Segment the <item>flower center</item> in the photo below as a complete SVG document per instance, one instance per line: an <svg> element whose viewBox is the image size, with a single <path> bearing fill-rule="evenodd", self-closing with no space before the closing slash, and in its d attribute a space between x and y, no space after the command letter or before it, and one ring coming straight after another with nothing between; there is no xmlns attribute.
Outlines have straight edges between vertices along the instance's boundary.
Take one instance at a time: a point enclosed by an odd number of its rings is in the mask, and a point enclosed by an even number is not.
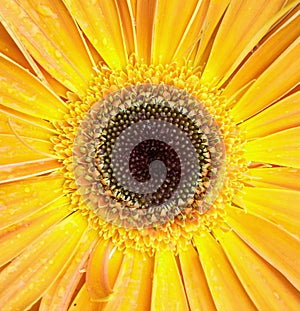
<svg viewBox="0 0 300 311"><path fill-rule="evenodd" d="M242 189L247 163L243 155L243 139L230 114L229 105L221 90L202 80L200 72L188 64L181 66L175 63L163 65L148 65L137 62L133 56L123 70L112 70L103 65L99 66L84 96L80 97L68 92L68 102L69 112L64 119L56 123L58 134L52 137L53 153L62 162L61 170L65 177L64 192L69 199L70 208L75 211L80 211L102 238L109 240L121 250L133 248L153 255L156 250L169 249L176 252L192 242L194 236L217 227L226 228L226 206L231 205L237 191ZM226 162L224 158L226 149Z"/></svg>
<svg viewBox="0 0 300 311"><path fill-rule="evenodd" d="M215 121L200 101L183 90L167 85L140 84L135 86L124 88L107 96L93 105L83 119L77 133L73 149L74 174L78 189L86 205L101 218L117 226L129 228L142 228L163 225L187 209L195 209L202 214L209 210L222 183L224 164L224 145L220 131Z"/></svg>

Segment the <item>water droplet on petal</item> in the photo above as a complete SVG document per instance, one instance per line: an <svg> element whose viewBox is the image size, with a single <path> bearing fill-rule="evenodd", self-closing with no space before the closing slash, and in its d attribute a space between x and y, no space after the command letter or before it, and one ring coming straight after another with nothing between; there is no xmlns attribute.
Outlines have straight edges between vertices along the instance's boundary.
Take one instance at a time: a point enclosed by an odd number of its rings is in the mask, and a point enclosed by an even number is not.
<svg viewBox="0 0 300 311"><path fill-rule="evenodd" d="M54 13L48 6L40 4L39 6L38 4L37 10L39 13L45 17L49 17L55 19L57 18L57 14Z"/></svg>
<svg viewBox="0 0 300 311"><path fill-rule="evenodd" d="M24 190L25 193L29 193L30 192L30 188L29 187L25 187Z"/></svg>
<svg viewBox="0 0 300 311"><path fill-rule="evenodd" d="M59 59L62 58L62 55L60 51L58 50L56 50L55 53L55 57Z"/></svg>
<svg viewBox="0 0 300 311"><path fill-rule="evenodd" d="M105 45L105 47L108 43L108 42L107 38L103 38L102 41L103 45Z"/></svg>

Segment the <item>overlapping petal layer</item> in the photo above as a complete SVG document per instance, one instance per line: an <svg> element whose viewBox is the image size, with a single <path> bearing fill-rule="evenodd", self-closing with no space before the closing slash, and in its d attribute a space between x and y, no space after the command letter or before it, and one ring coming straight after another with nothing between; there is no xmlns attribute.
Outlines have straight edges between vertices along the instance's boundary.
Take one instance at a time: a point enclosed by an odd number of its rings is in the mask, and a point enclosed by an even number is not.
<svg viewBox="0 0 300 311"><path fill-rule="evenodd" d="M232 227L234 231L262 257L278 270L299 290L300 288L299 271L300 267L299 263L300 257L300 243L299 239L289 234L279 226L265 219L232 208L228 210L229 217L228 222Z"/></svg>
<svg viewBox="0 0 300 311"><path fill-rule="evenodd" d="M217 234L217 237L225 251L226 254L241 282L256 306L258 310L266 310L270 309L275 311L288 310L297 310L300 302L300 297L298 291L286 280L284 276L264 260L250 247L245 243L232 231L222 234Z"/></svg>
<svg viewBox="0 0 300 311"><path fill-rule="evenodd" d="M289 232L295 234L300 238L299 228L300 224L300 213L299 208L297 203L300 199L300 195L299 191L290 190L282 189L263 188L255 187L251 188L245 186L243 196L243 201L246 207L247 212L254 215L264 218L273 222L277 225Z"/></svg>
<svg viewBox="0 0 300 311"><path fill-rule="evenodd" d="M203 267L211 293L215 303L217 310L239 310L241 305L247 310L255 310L255 307L242 286L237 276L234 272L221 247L217 241L208 233L202 235L199 237L195 237L194 241L196 245L200 258L201 263Z"/></svg>
<svg viewBox="0 0 300 311"><path fill-rule="evenodd" d="M4 1L2 4L1 17L5 24L19 39L30 53L44 69L56 78L60 82L72 91L81 93L84 92L88 85L88 81L93 73L92 65L82 38L74 21L62 2L56 1L42 0L37 4L30 1ZM14 22L17 18L17 23Z"/></svg>
<svg viewBox="0 0 300 311"><path fill-rule="evenodd" d="M276 15L287 1L278 0L272 1L260 1L259 4L253 5L253 1L249 0L247 1L232 1L230 2L222 20L214 41L208 60L207 64L203 73L203 78L209 80L225 81L233 72L242 60L267 32L269 28L276 19Z"/></svg>
<svg viewBox="0 0 300 311"><path fill-rule="evenodd" d="M0 58L0 71L1 87L0 91L1 105L41 119L52 120L62 119L64 113L66 113L67 109L63 101L58 98L54 93L48 90L45 86L40 83L38 79L16 64L3 55Z"/></svg>
<svg viewBox="0 0 300 311"><path fill-rule="evenodd" d="M62 311L159 310L299 310L300 270L299 220L300 182L299 72L300 36L299 1L278 0L254 2L249 0L203 1L132 0L90 1L69 0L5 1L1 4L0 54L0 247L6 251L0 254L0 310ZM68 124L69 128L64 134L73 137L79 120L66 119L72 109L82 109L76 105L94 86L91 78L103 69L101 81L110 91L116 89L116 77L126 85L130 70L124 75L123 71L130 61L131 67L141 61L140 69L150 64L167 65L173 61L185 67L178 74L187 71L191 81L194 72L206 85L196 85L193 89L211 87L215 93L221 93L237 127L232 136L243 133L245 140L245 154L236 154L250 163L248 171L243 169L237 181L233 182L235 196L211 222L199 223L199 227L192 240L185 240L178 254L167 248L150 254L134 247L136 236L146 234L121 230L111 240L106 233L108 226L95 230L95 222L88 223L89 212L85 209L79 214L80 206L76 200L71 201L67 194L76 191L75 181L66 183L64 174L72 161L55 156L54 148L64 148L64 143L49 139L58 131L58 123ZM117 239L127 239L128 249L119 249L114 244ZM211 108L211 97L202 95L201 99ZM168 83L173 84L178 77L170 75ZM71 157L71 149L65 149L65 155ZM150 234L159 235L154 227ZM151 74L157 76L153 66ZM227 153L232 151L229 143ZM184 221L177 226L186 226Z"/></svg>
<svg viewBox="0 0 300 311"><path fill-rule="evenodd" d="M173 253L169 251L164 252L157 252L155 256L155 260L154 273L152 295L151 307L151 311L157 310L163 305L165 309L181 310L185 311L189 310L188 305L187 299L184 288L179 269L177 265L176 260Z"/></svg>
<svg viewBox="0 0 300 311"><path fill-rule="evenodd" d="M265 167L261 168L252 168L249 173L251 180L248 182L252 185L260 187L264 187L276 189L277 188L284 188L294 190L300 190L300 170L287 167Z"/></svg>
<svg viewBox="0 0 300 311"><path fill-rule="evenodd" d="M300 106L299 108L300 96L300 92L295 92L289 96L282 99L275 104L271 106L255 116L240 124L240 128L246 132L246 138L251 139L261 137L271 134L300 125L299 114Z"/></svg>
<svg viewBox="0 0 300 311"><path fill-rule="evenodd" d="M278 165L287 166L295 168L300 168L300 127L294 127L296 128L289 129L276 133L251 141L247 143L245 147L246 149L245 157L250 161L270 163L271 164Z"/></svg>
<svg viewBox="0 0 300 311"><path fill-rule="evenodd" d="M82 29L93 45L111 69L112 68L120 68L124 67L128 59L126 51L125 41L123 40L122 31L122 25L120 22L120 15L115 1L101 1L103 2L88 1L82 2L65 0L66 3L71 13L76 19Z"/></svg>
<svg viewBox="0 0 300 311"><path fill-rule="evenodd" d="M34 242L28 246L28 250L26 250L19 256L0 273L0 277L2 281L0 285L0 298L3 310L25 310L32 305L35 301L39 299L43 293L58 276L62 269L66 266L76 249L84 229L83 223L85 220L77 213L66 218L61 222L48 230Z"/></svg>
<svg viewBox="0 0 300 311"><path fill-rule="evenodd" d="M0 223L1 228L18 223L18 222L27 216L50 204L62 195L63 176L49 175L47 176L38 177L25 181L21 181L0 185L0 199L1 205L0 216L1 214Z"/></svg>

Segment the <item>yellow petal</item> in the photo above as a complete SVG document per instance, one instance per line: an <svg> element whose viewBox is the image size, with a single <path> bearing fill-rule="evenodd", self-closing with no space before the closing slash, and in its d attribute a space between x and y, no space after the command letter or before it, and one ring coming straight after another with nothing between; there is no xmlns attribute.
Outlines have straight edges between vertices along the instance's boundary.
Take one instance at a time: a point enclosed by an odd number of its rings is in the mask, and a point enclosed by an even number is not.
<svg viewBox="0 0 300 311"><path fill-rule="evenodd" d="M116 249L110 241L103 240L99 240L90 257L87 268L86 287L90 295L92 300L97 301L104 301L110 299L113 292L113 288L120 270L121 264L123 260L123 253Z"/></svg>
<svg viewBox="0 0 300 311"><path fill-rule="evenodd" d="M270 105L292 89L299 83L300 75L299 66L300 68L300 58L298 57L300 54L300 37L299 37L262 73L235 105L232 110L233 117L236 122L240 122L247 119L258 112Z"/></svg>
<svg viewBox="0 0 300 311"><path fill-rule="evenodd" d="M279 165L288 166L296 168L300 168L300 127L290 129L286 130L261 138L251 141L246 143L245 150L246 148L245 156L248 161L264 162Z"/></svg>
<svg viewBox="0 0 300 311"><path fill-rule="evenodd" d="M138 0L132 9L136 11L136 18L135 16L136 24L137 50L137 56L140 60L145 62L149 64L151 61L152 38L153 34L153 23L155 11L155 6L156 2L152 0Z"/></svg>
<svg viewBox="0 0 300 311"><path fill-rule="evenodd" d="M62 119L67 110L65 104L56 96L52 93L43 85L39 81L39 80L22 68L5 57L0 55L0 73L1 85L0 94L1 104L5 106L32 116L48 120Z"/></svg>
<svg viewBox="0 0 300 311"><path fill-rule="evenodd" d="M126 47L123 39L119 14L115 1L96 1L88 0L83 2L78 0L76 1L64 0L71 13L75 18L81 28L90 41L108 65L110 67L114 69L124 68L127 62Z"/></svg>
<svg viewBox="0 0 300 311"><path fill-rule="evenodd" d="M189 245L186 251L179 251L179 256L181 268L184 284L188 299L189 307L190 305L191 310L209 310L211 311L216 310L207 282L203 269L201 266L199 256L197 252L193 246Z"/></svg>
<svg viewBox="0 0 300 311"><path fill-rule="evenodd" d="M83 284L83 285L73 301L68 310L69 311L78 311L82 310L93 311L97 311L102 310L102 303L97 303L99 302L92 301L89 293L86 288L85 284Z"/></svg>
<svg viewBox="0 0 300 311"><path fill-rule="evenodd" d="M299 310L300 302L299 292L275 269L265 261L256 253L233 232L231 231L222 234L215 231L215 233L223 248L235 271L247 292L255 304L258 310L266 310L279 311L286 310L295 311Z"/></svg>
<svg viewBox="0 0 300 311"><path fill-rule="evenodd" d="M59 95L60 97L65 98L67 97L68 88L63 85L55 79L42 67L40 67L41 72L44 77L43 82L46 85L53 90L55 94Z"/></svg>
<svg viewBox="0 0 300 311"><path fill-rule="evenodd" d="M256 310L254 306L244 290L237 276L234 272L221 247L217 241L208 233L204 233L200 236L193 239L197 248L202 266L204 270L209 287L216 306L217 310L231 311L250 310Z"/></svg>
<svg viewBox="0 0 300 311"><path fill-rule="evenodd" d="M6 30L2 24L0 24L0 53L2 53L12 60L19 64L24 68L28 69L31 73L35 74L40 78L43 83L48 84L53 89L55 93L64 96L68 90L64 87L48 73L44 69L39 67L34 61L30 55L25 49L23 45L18 41L18 45L14 42L12 38ZM17 40L17 39L14 35L14 40ZM20 49L20 48L22 48L22 53Z"/></svg>
<svg viewBox="0 0 300 311"><path fill-rule="evenodd" d="M51 311L56 310L63 311L68 310L69 304L81 278L89 255L94 246L94 245L98 238L96 231L87 229L80 242L77 250L70 262L61 276L43 296L40 307L39 311Z"/></svg>
<svg viewBox="0 0 300 311"><path fill-rule="evenodd" d="M0 286L0 295L1 307L3 311L14 310L25 310L38 300L47 288L56 280L60 273L68 263L76 249L78 243L87 225L81 214L75 213L62 220L63 221L49 229L48 231L32 244L18 257L3 270L0 274L1 283Z"/></svg>
<svg viewBox="0 0 300 311"><path fill-rule="evenodd" d="M264 219L248 214L241 210L234 208L229 208L227 212L228 216L227 222L240 237L263 258L277 269L300 291L300 281L299 277L300 273L300 242L295 238L284 231L277 225L271 223Z"/></svg>
<svg viewBox="0 0 300 311"><path fill-rule="evenodd" d="M24 179L37 176L44 175L57 171L61 166L61 165L57 160L53 159L44 159L40 160L35 160L31 161L0 165L0 184L7 183Z"/></svg>
<svg viewBox="0 0 300 311"><path fill-rule="evenodd" d="M10 134L17 133L18 135L45 140L49 140L51 136L53 136L54 129L51 129L51 124L48 122L23 114L14 111L14 114L11 109L6 108L2 112L0 106L0 134Z"/></svg>
<svg viewBox="0 0 300 311"><path fill-rule="evenodd" d="M296 191L279 189L255 188L245 187L244 189L242 198L245 205L245 209L251 214L261 217L271 221L280 226L288 232L298 235L300 240L300 210L297 203L294 202L300 202L300 191Z"/></svg>
<svg viewBox="0 0 300 311"><path fill-rule="evenodd" d="M231 75L234 70L239 64L242 59L246 56L265 34L271 25L271 21L274 23L272 19L282 7L285 1L281 0L269 1L262 1L254 3L250 0L243 1L235 0L236 1L231 1L226 11L216 35L208 61L203 73L203 79L206 81L213 81L214 79L217 81L224 80Z"/></svg>
<svg viewBox="0 0 300 311"><path fill-rule="evenodd" d="M39 159L40 160L47 159L52 157L52 146L50 141L36 139L24 137L21 136L17 137L15 135L5 134L0 134L0 152L1 154L0 165L9 164L13 164L19 162L23 162L35 160Z"/></svg>
<svg viewBox="0 0 300 311"><path fill-rule="evenodd" d="M134 252L128 251L124 258L124 262L123 262L113 290L114 292L111 300L106 303L102 310L107 311L113 310L128 311L134 310L139 311L150 310L152 281L153 265L153 259L146 254L135 251ZM129 269L126 261L130 262Z"/></svg>
<svg viewBox="0 0 300 311"><path fill-rule="evenodd" d="M297 92L286 97L275 104L269 107L258 114L252 117L246 121L240 124L240 128L246 132L246 138L251 139L264 136L290 128L295 127L300 125L300 120L299 116L300 112L300 92Z"/></svg>
<svg viewBox="0 0 300 311"><path fill-rule="evenodd" d="M124 41L127 55L131 55L133 53L137 50L136 33L135 28L136 30L136 23L135 18L133 14L133 10L130 1L116 0L118 13L120 20L121 25L122 39Z"/></svg>
<svg viewBox="0 0 300 311"><path fill-rule="evenodd" d="M272 167L270 168L267 167L263 168L255 168L248 170L249 177L251 178L250 184L256 186L260 187L275 188L285 188L293 190L297 190L300 191L300 169L296 169L284 167Z"/></svg>
<svg viewBox="0 0 300 311"><path fill-rule="evenodd" d="M12 39L1 23L0 24L0 53L2 53L25 68L31 70L32 74L34 72L26 59L22 53Z"/></svg>
<svg viewBox="0 0 300 311"><path fill-rule="evenodd" d="M158 251L155 255L154 273L153 280L152 296L151 307L151 311L162 310L181 310L179 311L189 310L187 299L177 263L174 254L170 251Z"/></svg>
<svg viewBox="0 0 300 311"><path fill-rule="evenodd" d="M299 6L289 14L287 19L283 25L282 25L273 33L261 44L257 48L250 56L232 78L227 86L225 87L224 94L227 98L234 96L236 92L251 81L258 78L260 74L268 68L300 35L300 29L299 25L300 21Z"/></svg>
<svg viewBox="0 0 300 311"><path fill-rule="evenodd" d="M202 42L204 29L206 26L205 22L208 18L207 14L209 10L211 3L210 1L196 1L195 4L195 8L185 29L176 48L176 50L173 57L173 61L180 63L184 63L189 58L193 61L195 60L195 56L191 57L191 54L194 50L194 55L199 46Z"/></svg>
<svg viewBox="0 0 300 311"><path fill-rule="evenodd" d="M207 12L205 21L200 31L201 40L197 49L196 54L194 58L194 62L195 66L202 66L206 63L209 56L210 51L213 40L215 36L214 33L215 30L226 10L231 0L215 0L213 1L209 1L209 6Z"/></svg>
<svg viewBox="0 0 300 311"><path fill-rule="evenodd" d="M6 56L24 68L37 76L43 83L48 84L38 64L34 60L30 54L22 43L16 35L7 24L0 14L1 28L0 26L1 35L0 44L1 46L0 53Z"/></svg>
<svg viewBox="0 0 300 311"><path fill-rule="evenodd" d="M60 199L50 204L50 206L37 211L37 213L31 215L15 225L13 225L2 230L0 236L0 243L1 249L6 250L0 254L0 266L1 266L7 263L17 256L29 245L52 225L63 219L65 217L70 213L63 205L66 201Z"/></svg>
<svg viewBox="0 0 300 311"><path fill-rule="evenodd" d="M0 228L9 226L32 214L53 201L62 195L62 188L64 180L60 175L48 175L8 184L4 184L0 186Z"/></svg>
<svg viewBox="0 0 300 311"><path fill-rule="evenodd" d="M108 272L108 265L109 259L113 246L109 241L103 240L99 240L98 244L97 244L92 253L88 264L86 277L87 289L90 294L91 298L96 301L102 301L107 300L112 293L113 292L111 286L109 282Z"/></svg>
<svg viewBox="0 0 300 311"><path fill-rule="evenodd" d="M198 17L197 14L201 6L201 2L194 0L186 1L176 0L170 1L166 0L156 1L153 36L152 57L152 61L154 64L167 63L171 62L177 49L181 49L181 53L177 54L177 60L183 61L185 60L180 57L184 55L187 56L195 43L196 36L199 36L199 32L201 28L201 11ZM184 46L180 46L181 42L186 37L186 33L189 29L188 37L193 40L182 43ZM196 25L196 29L190 29L191 25L189 24L194 21ZM172 35L170 35L170 30L172 31Z"/></svg>
<svg viewBox="0 0 300 311"><path fill-rule="evenodd" d="M56 79L72 91L79 93L84 93L88 85L88 81L93 73L92 65L82 39L74 22L62 2L55 2L48 0L43 0L36 3L27 0L22 2L16 1L5 0L2 4L1 14L6 24L17 36L40 65Z"/></svg>

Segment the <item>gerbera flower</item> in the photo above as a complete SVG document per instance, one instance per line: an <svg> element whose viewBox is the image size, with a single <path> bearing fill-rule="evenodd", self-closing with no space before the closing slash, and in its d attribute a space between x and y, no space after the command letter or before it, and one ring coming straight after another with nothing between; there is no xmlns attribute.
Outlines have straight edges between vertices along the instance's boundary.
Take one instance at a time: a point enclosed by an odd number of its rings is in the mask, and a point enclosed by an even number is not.
<svg viewBox="0 0 300 311"><path fill-rule="evenodd" d="M98 1L59 0L21 1L3 0L1 4L0 69L1 81L0 128L0 230L0 303L2 311L33 310L193 310L300 310L300 211L300 94L299 90L300 66L300 1L273 0L269 1L124 0Z"/></svg>

